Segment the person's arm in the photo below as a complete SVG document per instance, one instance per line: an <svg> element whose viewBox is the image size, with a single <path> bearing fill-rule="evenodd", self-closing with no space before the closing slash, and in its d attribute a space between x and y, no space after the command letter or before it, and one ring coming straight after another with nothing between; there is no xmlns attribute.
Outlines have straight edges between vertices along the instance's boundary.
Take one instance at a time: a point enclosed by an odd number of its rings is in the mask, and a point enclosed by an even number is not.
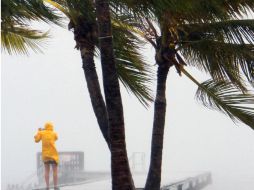
<svg viewBox="0 0 254 190"><path fill-rule="evenodd" d="M36 143L40 142L41 138L41 132L40 129L34 137Z"/></svg>
<svg viewBox="0 0 254 190"><path fill-rule="evenodd" d="M56 132L55 135L55 141L58 140L58 136Z"/></svg>

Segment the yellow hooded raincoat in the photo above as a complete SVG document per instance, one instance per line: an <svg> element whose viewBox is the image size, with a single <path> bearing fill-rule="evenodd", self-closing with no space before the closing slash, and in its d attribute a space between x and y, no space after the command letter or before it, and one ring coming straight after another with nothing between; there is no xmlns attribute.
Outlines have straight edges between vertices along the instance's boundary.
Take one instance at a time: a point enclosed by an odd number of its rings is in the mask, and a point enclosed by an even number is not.
<svg viewBox="0 0 254 190"><path fill-rule="evenodd" d="M34 137L36 143L42 141L42 159L44 162L50 160L52 160L56 161L57 165L59 162L59 158L58 153L56 149L55 142L58 138L57 133L56 134L53 130L53 124L51 123L46 123L44 127L46 129L37 132L37 133Z"/></svg>

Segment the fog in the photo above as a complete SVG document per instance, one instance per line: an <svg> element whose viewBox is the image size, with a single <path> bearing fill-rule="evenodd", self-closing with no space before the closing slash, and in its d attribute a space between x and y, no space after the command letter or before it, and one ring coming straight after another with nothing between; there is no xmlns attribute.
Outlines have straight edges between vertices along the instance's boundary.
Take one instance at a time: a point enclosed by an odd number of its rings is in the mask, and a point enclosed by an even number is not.
<svg viewBox="0 0 254 190"><path fill-rule="evenodd" d="M73 34L65 29L56 27L50 31L52 36L45 45L44 54L30 53L30 56L10 56L2 53L1 76L2 81L1 130L1 141L2 187L9 183L21 183L30 175L36 171L36 153L41 150L41 144L34 143L33 137L39 127L43 126L46 121L52 121L59 138L56 144L59 151L84 151L85 157L85 170L95 170L110 171L110 155L99 129L92 108L84 76L79 52L74 49L75 44L73 38ZM224 189L237 190L247 190L254 189L254 131L242 124L235 125L229 118L218 112L206 109L195 101L194 97L197 87L184 76L179 77L175 70L171 69L167 83L167 108L163 155L163 175L173 175L178 172L189 173L196 172L211 171L213 176L213 185L206 189L220 190ZM144 152L146 157L146 169L149 165L150 147L153 117L153 103L147 110L130 94L121 86L125 118L126 138L128 154L130 156L135 152ZM147 47L144 51L150 64L154 66L154 55L151 47ZM196 75L200 82L206 77L195 70L188 68L191 73ZM97 71L101 77L100 67L97 59Z"/></svg>

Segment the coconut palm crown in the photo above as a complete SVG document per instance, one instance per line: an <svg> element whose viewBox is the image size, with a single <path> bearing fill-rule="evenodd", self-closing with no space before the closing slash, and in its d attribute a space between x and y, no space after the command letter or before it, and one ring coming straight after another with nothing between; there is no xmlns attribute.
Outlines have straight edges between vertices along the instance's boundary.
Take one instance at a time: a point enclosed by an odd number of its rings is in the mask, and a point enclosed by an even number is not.
<svg viewBox="0 0 254 190"><path fill-rule="evenodd" d="M152 74L149 68L140 52L141 47L140 44L144 44L139 38L130 31L126 30L123 25L116 24L111 25L113 28L114 52L116 59L119 78L128 91L134 94L138 99L145 107L149 106L149 102L153 101L152 93L147 84L151 82L152 78ZM93 1L89 0L54 0L56 1L48 0L43 0L49 3L62 12L67 16L70 22L69 23L68 28L74 32L74 38L76 42L76 48L81 50L83 43L89 44L93 44L95 47L94 51L94 55L99 55L98 46L98 30L96 21L95 17L95 6ZM113 20L119 20L119 19L127 25L131 24L128 19L123 15L121 16L117 15L116 11L112 11L114 14L111 15Z"/></svg>
<svg viewBox="0 0 254 190"><path fill-rule="evenodd" d="M234 120L238 120L246 124L254 129L252 105L253 103L252 86L254 86L254 19L243 19L248 14L253 13L254 7L254 2L250 0L244 1L223 1L213 0L204 2L200 0L190 1L179 0L181 1L166 0L150 1L149 0L142 3L133 5L133 1L127 1L130 3L124 3L125 1L118 2L124 11L133 11L132 14L136 15L136 18L141 20L139 27L132 28L133 33L143 33L142 37L153 45L156 50L156 63L169 62L169 67L174 66L180 75L186 66L194 67L212 78L203 84L198 82L194 78L190 78L194 83L198 84L199 88L197 92L196 98L204 103L205 106L219 110L227 114ZM230 92L232 93L232 101L228 101ZM222 84L223 83L228 85L218 87L216 84ZM233 108L232 111L227 110L226 106ZM243 114L246 107L247 114ZM250 110L246 104L250 104ZM219 106L218 101L223 104ZM187 71L183 72L188 76ZM219 93L220 90L226 93ZM226 100L222 95L226 95ZM206 91L209 87L210 92ZM239 98L234 97L239 95Z"/></svg>
<svg viewBox="0 0 254 190"><path fill-rule="evenodd" d="M239 121L254 129L254 97L252 89L254 76L254 19L242 19L250 11L254 11L254 2L250 0L236 1L211 0L207 1L197 0L162 0L152 1L154 0L128 1L120 0L114 2L121 6L120 12L130 12L140 24L131 29L134 33L139 34L155 48L155 59L158 66L157 75L157 88L155 104L150 166L145 188L147 190L159 190L160 186L161 165L166 108L166 82L169 69L174 66L179 75L184 74L196 84L199 86L196 95L196 99L209 108L218 110L226 114L234 121ZM203 83L199 82L184 68L188 67L194 67L207 74L209 79Z"/></svg>
<svg viewBox="0 0 254 190"><path fill-rule="evenodd" d="M31 21L42 21L48 23L53 23L61 25L61 18L54 12L49 7L45 6L42 0L1 0L1 42L3 50L10 54L28 54L30 48L31 49L36 52L41 52L41 47L45 39L49 37L48 32L44 32L33 28L35 28L31 26Z"/></svg>

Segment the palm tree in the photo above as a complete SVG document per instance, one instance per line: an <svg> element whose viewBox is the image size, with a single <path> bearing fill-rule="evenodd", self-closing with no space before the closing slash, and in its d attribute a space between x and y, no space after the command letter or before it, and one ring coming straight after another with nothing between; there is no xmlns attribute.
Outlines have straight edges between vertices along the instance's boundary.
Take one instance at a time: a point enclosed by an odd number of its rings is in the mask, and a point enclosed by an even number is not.
<svg viewBox="0 0 254 190"><path fill-rule="evenodd" d="M196 67L203 71L205 71L211 76L211 80L199 85L197 98L203 102L205 106L215 108L227 114L232 119L239 120L251 127L254 128L254 109L245 105L254 103L254 96L248 93L241 74L244 73L247 78L253 79L253 45L246 44L243 39L242 35L253 44L253 21L233 20L236 19L232 10L219 6L216 11L214 17L208 17L209 13L202 15L194 15L193 19L187 10L179 15L178 11L166 11L159 14L159 22L161 33L161 37L156 38L156 61L158 65L157 78L157 89L155 102L154 119L152 141L150 166L145 188L147 190L155 190L160 188L160 180L163 143L163 136L166 108L165 88L168 71L172 66L175 66L180 75L182 72L195 81L184 69L184 65L188 65ZM211 3L210 8L214 8ZM239 71L241 67L243 72ZM198 11L193 7L194 11Z"/></svg>
<svg viewBox="0 0 254 190"><path fill-rule="evenodd" d="M206 1L205 5L202 1L170 1L159 0L157 1L147 1L135 2L135 4L131 1L127 4L120 0L119 4L124 7L122 11L131 11L141 20L139 28L131 28L132 31L139 34L154 46L156 53L155 58L158 66L157 75L157 87L154 112L153 132L152 137L150 166L145 188L147 190L159 190L161 178L161 170L164 129L166 109L166 82L169 69L174 66L179 74L184 74L196 84L199 86L196 96L206 107L218 110L226 114L234 121L240 121L254 129L254 110L252 106L254 103L254 97L247 89L247 85L244 81L245 77L253 86L254 72L254 34L254 20L243 20L238 18L244 15L248 9L253 10L254 6L254 2L249 0L245 1ZM183 68L188 65L195 67L209 75L211 79L202 83L199 82ZM154 23L158 23L159 33L155 28Z"/></svg>
<svg viewBox="0 0 254 190"><path fill-rule="evenodd" d="M111 165L112 185L112 189L117 190L133 190L135 189L129 166L126 147L125 141L125 137L124 120L122 103L120 90L117 73L115 59L113 51L113 44L109 3L107 0L95 0L96 8L96 15L98 20L99 38L101 56L101 60L103 75L103 82L105 97L109 119L109 132L111 147Z"/></svg>
<svg viewBox="0 0 254 190"><path fill-rule="evenodd" d="M21 0L23 1L17 0L1 0L1 43L4 51L6 51L10 54L16 53L17 54L28 54L28 50L31 49L36 52L41 51L41 46L44 40L49 37L48 32L41 32L43 31L33 29L30 25L30 21L43 21L47 23L51 23L52 22L61 26L60 17L56 14L48 7L44 5L42 0Z"/></svg>

